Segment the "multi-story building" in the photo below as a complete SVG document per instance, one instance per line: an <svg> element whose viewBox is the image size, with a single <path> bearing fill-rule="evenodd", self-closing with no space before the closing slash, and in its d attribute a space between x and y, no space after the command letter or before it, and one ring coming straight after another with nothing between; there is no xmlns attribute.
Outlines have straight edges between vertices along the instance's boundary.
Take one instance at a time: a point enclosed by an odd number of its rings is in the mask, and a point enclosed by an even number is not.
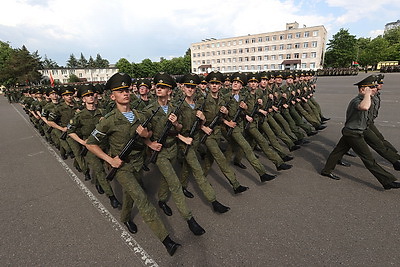
<svg viewBox="0 0 400 267"><path fill-rule="evenodd" d="M327 32L324 26L305 27L299 28L299 23L295 22L286 24L286 30L273 32L221 39L206 39L201 42L191 44L191 70L195 73L204 73L216 70L226 73L240 71L246 72L291 69L317 69L322 68L323 64Z"/></svg>
<svg viewBox="0 0 400 267"><path fill-rule="evenodd" d="M114 74L118 72L118 68L114 67L107 68L98 68L94 69L88 68L63 68L47 69L39 70L42 76L50 78L50 72L55 82L60 83L68 83L69 78L71 74L76 75L79 79L83 81L94 82L106 81Z"/></svg>
<svg viewBox="0 0 400 267"><path fill-rule="evenodd" d="M387 23L385 26L384 32L386 33L387 31L395 28L400 27L400 20L398 20L394 22Z"/></svg>

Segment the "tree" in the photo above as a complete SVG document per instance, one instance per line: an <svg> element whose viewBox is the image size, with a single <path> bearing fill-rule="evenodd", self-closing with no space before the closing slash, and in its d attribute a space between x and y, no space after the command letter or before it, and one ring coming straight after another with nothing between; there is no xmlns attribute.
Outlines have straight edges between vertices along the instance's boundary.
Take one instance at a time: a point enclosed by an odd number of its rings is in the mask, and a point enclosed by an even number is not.
<svg viewBox="0 0 400 267"><path fill-rule="evenodd" d="M81 53L80 58L78 61L78 67L83 68L87 68L88 64L87 60L86 59L83 54L84 53Z"/></svg>
<svg viewBox="0 0 400 267"><path fill-rule="evenodd" d="M47 59L47 55L45 55L44 59L41 63L41 67L44 69L48 69L59 68L58 64L54 61L48 58Z"/></svg>
<svg viewBox="0 0 400 267"><path fill-rule="evenodd" d="M19 84L26 84L30 85L39 83L41 79L41 75L38 71L41 65L40 62L40 58L37 52L31 54L24 45L19 49L13 49L9 50L7 46L3 42L1 54L2 58L5 58L0 74L0 82L8 86ZM6 52L7 56L2 56Z"/></svg>
<svg viewBox="0 0 400 267"><path fill-rule="evenodd" d="M96 62L96 67L99 68L108 68L109 66L109 61L105 59L104 59L99 55L101 54L97 54L96 57L95 64Z"/></svg>
<svg viewBox="0 0 400 267"><path fill-rule="evenodd" d="M127 73L128 74L132 76L133 73L132 72L133 68L131 63L126 59L125 58L120 58L116 64L116 66L119 70L119 72Z"/></svg>
<svg viewBox="0 0 400 267"><path fill-rule="evenodd" d="M80 82L80 79L74 74L70 74L68 81L69 83L73 83Z"/></svg>
<svg viewBox="0 0 400 267"><path fill-rule="evenodd" d="M67 62L66 66L69 68L78 68L79 66L79 65L78 61L74 55L75 54L71 54L69 60Z"/></svg>
<svg viewBox="0 0 400 267"><path fill-rule="evenodd" d="M346 29L341 28L338 33L336 33L327 45L327 50L325 56L325 66L330 67L347 67L351 66L352 61L354 61L357 57L357 41L355 35L351 35Z"/></svg>
<svg viewBox="0 0 400 267"><path fill-rule="evenodd" d="M388 60L395 60L400 61L400 27L398 27L385 32L385 34L383 36L384 39L388 41L389 45L388 50Z"/></svg>
<svg viewBox="0 0 400 267"><path fill-rule="evenodd" d="M87 68L96 68L96 66L97 68L96 63L92 57L93 56L90 56L88 62L87 66L89 67Z"/></svg>
<svg viewBox="0 0 400 267"><path fill-rule="evenodd" d="M379 36L370 41L360 54L360 58L363 63L365 66L369 65L376 66L378 62L388 60L389 58L389 42L381 36Z"/></svg>

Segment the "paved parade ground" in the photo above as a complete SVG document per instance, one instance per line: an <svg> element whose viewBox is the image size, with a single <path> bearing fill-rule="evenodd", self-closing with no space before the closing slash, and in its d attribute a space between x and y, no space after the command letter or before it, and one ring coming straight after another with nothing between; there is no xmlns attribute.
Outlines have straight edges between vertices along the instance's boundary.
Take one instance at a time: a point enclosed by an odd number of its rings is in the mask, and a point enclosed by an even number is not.
<svg viewBox="0 0 400 267"><path fill-rule="evenodd" d="M151 171L145 173L144 182L151 200L156 207L172 238L182 245L173 257L169 256L164 247L151 232L134 208L133 215L139 231L133 236L119 221L119 211L111 207L107 196L98 194L93 184L76 171L70 159L63 161L56 150L45 142L30 123L20 105L8 103L5 97L0 96L0 199L2 204L0 209L0 266L237 266L386 266L400 264L400 190L384 190L377 180L364 167L360 159L346 156L345 160L351 163L351 167L338 166L334 172L343 179L337 181L319 175L327 157L341 136L347 105L352 98L357 95L357 87L352 85L367 76L363 72L357 76L335 77L319 77L315 97L322 107L325 117L330 117L326 129L309 138L311 143L291 153L294 157L292 170L277 172L273 164L260 154L261 161L267 168L268 172L278 174L275 180L261 184L258 176L247 161L242 161L248 168L244 170L234 167L240 183L251 188L242 194L236 196L215 163L208 177L217 193L218 200L232 209L228 213L216 215L193 181L189 185L189 190L195 194L195 198L186 200L196 219L207 232L201 236L193 236L172 200L168 202L173 211L173 217L167 217L157 206L158 171L150 164ZM396 148L400 150L400 74L385 74L381 108L375 125ZM379 164L400 179L400 172L394 170L391 164L373 152ZM113 180L113 185L118 199L122 201L121 188Z"/></svg>

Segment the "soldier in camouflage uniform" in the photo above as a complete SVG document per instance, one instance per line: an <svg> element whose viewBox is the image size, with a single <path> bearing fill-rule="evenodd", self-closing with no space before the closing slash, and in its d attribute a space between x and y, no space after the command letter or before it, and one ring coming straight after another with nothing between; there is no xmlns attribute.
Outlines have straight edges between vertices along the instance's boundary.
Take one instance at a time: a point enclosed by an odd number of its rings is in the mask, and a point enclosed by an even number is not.
<svg viewBox="0 0 400 267"><path fill-rule="evenodd" d="M140 214L145 222L160 241L162 241L168 252L172 256L180 245L176 243L169 237L168 233L155 208L148 199L146 194L139 184L137 178L143 164L144 143L139 139L134 148L128 156L128 161L123 162L118 156L130 138L137 132L142 138L148 138L151 134L139 124L145 119L138 112L130 110L130 91L131 77L123 73L116 73L107 81L106 90L111 90L111 98L116 104L116 108L105 116L99 123L86 142L88 150L115 168L119 168L114 176L121 185L128 196L135 202ZM109 155L104 152L100 146L106 139L110 145ZM130 220L124 223L128 228L133 227L133 222Z"/></svg>

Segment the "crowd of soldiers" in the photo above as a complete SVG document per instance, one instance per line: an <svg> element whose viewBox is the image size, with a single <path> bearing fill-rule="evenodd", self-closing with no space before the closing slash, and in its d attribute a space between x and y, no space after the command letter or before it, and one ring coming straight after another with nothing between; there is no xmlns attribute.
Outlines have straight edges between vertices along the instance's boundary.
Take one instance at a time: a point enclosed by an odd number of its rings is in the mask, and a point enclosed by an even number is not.
<svg viewBox="0 0 400 267"><path fill-rule="evenodd" d="M158 205L165 215L172 216L172 211L167 202L170 195L181 215L194 235L203 235L205 231L196 220L185 199L194 197L187 187L189 180L192 176L215 213L226 213L231 209L217 200L217 193L209 181L209 171L215 161L235 194L244 193L248 188L236 176L234 168L248 168L241 160L245 158L258 175L261 183L275 179L276 175L267 173L266 169L260 161L258 154L262 154L276 166L277 171L284 171L293 167L287 163L293 159L291 152L310 142L309 138L324 129L327 119L322 115L321 108L314 97L316 86L315 71L286 71L247 73L238 72L228 76L214 70L206 76L187 74L176 79L166 73L159 73L152 79L137 79L134 83L129 75L122 73L115 74L104 84L82 84L78 86L65 85L54 87L41 87L27 88L21 91L22 95L18 96L17 90L8 90L7 96L11 102L19 102L40 134L59 151L63 159L74 159L74 167L93 183L99 194L106 194L113 208L121 207L121 221L131 233L137 233L137 227L130 215L134 204L145 222L164 245L171 257L180 245L172 240L154 205L148 200L142 179L148 169L156 166L161 174L158 192ZM110 183L111 179L117 179L123 190L122 204L115 196ZM182 168L175 168L179 163Z"/></svg>
<svg viewBox="0 0 400 267"><path fill-rule="evenodd" d="M359 69L358 67L351 67L349 68L326 68L317 70L317 75L320 76L345 76L358 75Z"/></svg>
<svg viewBox="0 0 400 267"><path fill-rule="evenodd" d="M391 65L389 66L383 66L380 68L380 72L385 73L400 72L400 65Z"/></svg>

